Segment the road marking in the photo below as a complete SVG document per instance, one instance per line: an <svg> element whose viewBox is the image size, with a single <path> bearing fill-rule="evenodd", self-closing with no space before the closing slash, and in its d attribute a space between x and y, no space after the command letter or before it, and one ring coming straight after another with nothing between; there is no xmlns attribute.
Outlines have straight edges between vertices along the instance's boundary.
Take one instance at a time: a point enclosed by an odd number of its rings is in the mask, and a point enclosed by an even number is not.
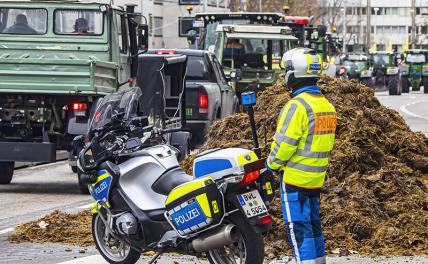
<svg viewBox="0 0 428 264"><path fill-rule="evenodd" d="M428 117L416 114L407 109L409 106L421 103L427 102L427 100L422 100L414 102L401 106L400 109L401 111L406 114L414 117L423 119L428 120Z"/></svg>
<svg viewBox="0 0 428 264"><path fill-rule="evenodd" d="M91 256L79 258L69 261L58 263L59 264L98 264L98 263L102 264L107 263L103 258L101 255L93 255Z"/></svg>
<svg viewBox="0 0 428 264"><path fill-rule="evenodd" d="M3 234L5 234L13 231L16 229L13 227L9 228L1 230L0 231L0 235Z"/></svg>
<svg viewBox="0 0 428 264"><path fill-rule="evenodd" d="M92 207L93 203L91 203L89 204L77 207L79 209L88 209Z"/></svg>

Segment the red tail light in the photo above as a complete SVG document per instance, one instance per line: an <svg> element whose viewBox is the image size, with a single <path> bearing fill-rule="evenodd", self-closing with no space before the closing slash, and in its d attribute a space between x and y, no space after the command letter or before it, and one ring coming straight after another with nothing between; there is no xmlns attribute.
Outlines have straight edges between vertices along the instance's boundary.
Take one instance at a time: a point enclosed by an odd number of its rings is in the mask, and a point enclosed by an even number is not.
<svg viewBox="0 0 428 264"><path fill-rule="evenodd" d="M271 215L264 215L266 216L259 217L259 224L264 225L271 223L273 220Z"/></svg>
<svg viewBox="0 0 428 264"><path fill-rule="evenodd" d="M75 111L82 111L87 110L87 104L82 102L74 102L71 106L71 108Z"/></svg>
<svg viewBox="0 0 428 264"><path fill-rule="evenodd" d="M198 101L199 113L202 114L208 114L208 95L205 93L200 92L198 96Z"/></svg>
<svg viewBox="0 0 428 264"><path fill-rule="evenodd" d="M243 179L240 184L241 186L245 186L250 184L259 178L260 174L260 172L258 169L257 171L253 171L245 174Z"/></svg>
<svg viewBox="0 0 428 264"><path fill-rule="evenodd" d="M155 52L157 53L155 54L162 55L167 55L172 54L170 55L175 54L177 53L176 50L159 50Z"/></svg>

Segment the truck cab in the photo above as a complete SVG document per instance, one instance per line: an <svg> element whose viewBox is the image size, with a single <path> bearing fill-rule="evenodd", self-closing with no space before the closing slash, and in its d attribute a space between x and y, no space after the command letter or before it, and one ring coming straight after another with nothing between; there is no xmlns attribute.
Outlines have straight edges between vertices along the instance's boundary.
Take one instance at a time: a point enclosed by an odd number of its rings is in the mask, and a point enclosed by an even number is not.
<svg viewBox="0 0 428 264"><path fill-rule="evenodd" d="M141 39L144 27L139 20L140 15L134 12L134 6L120 7L109 4L72 1L1 1L0 6L0 173L0 183L5 184L10 183L13 175L14 162L51 162L56 160L56 150L70 150L70 144L73 136L87 134L89 118L98 99L123 87L129 87L128 81L136 74L138 46L137 39Z"/></svg>
<svg viewBox="0 0 428 264"><path fill-rule="evenodd" d="M249 25L217 25L215 45L210 46L209 50L213 51L225 70L226 76L230 77L231 72L235 73L231 75L240 76L234 80L235 90L239 98L241 93L250 86L258 89L273 85L277 80L283 70L281 64L282 57L285 52L295 47L297 42L297 38L293 36L290 28L283 26Z"/></svg>

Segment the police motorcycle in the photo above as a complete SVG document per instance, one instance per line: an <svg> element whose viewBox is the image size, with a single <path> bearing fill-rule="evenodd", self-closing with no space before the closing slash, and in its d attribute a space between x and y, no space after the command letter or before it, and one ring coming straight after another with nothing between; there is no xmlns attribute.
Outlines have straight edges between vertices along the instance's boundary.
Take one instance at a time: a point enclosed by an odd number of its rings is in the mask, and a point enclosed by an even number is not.
<svg viewBox="0 0 428 264"><path fill-rule="evenodd" d="M91 120L89 136L89 143L83 143L82 139L75 139L83 148L78 157L78 167L83 173L91 194L95 201L92 210L92 234L99 253L110 263L136 263L143 252L152 251L157 252L148 263L154 263L164 252L173 252L200 257L206 256L211 263L220 264L236 263L249 264L262 264L264 257L263 234L272 228L272 220L267 207L273 198L272 175L264 169L264 159L259 159L254 151L240 148L216 149L206 151L197 156L193 164L194 176L186 174L179 166L177 159L179 150L166 143L165 136L179 129L161 129L149 124L148 118L139 116L138 110L141 91L137 87L126 91L108 95L101 100Z"/></svg>

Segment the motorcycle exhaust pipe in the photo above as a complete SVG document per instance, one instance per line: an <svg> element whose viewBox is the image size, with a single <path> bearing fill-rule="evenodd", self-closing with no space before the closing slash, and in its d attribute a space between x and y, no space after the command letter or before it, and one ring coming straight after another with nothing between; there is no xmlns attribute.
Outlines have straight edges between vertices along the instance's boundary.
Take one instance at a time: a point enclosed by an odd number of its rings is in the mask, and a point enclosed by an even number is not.
<svg viewBox="0 0 428 264"><path fill-rule="evenodd" d="M214 249L223 247L226 245L236 242L239 238L238 228L234 224L229 224L219 228L201 235L191 241L190 248L199 253L208 251Z"/></svg>

